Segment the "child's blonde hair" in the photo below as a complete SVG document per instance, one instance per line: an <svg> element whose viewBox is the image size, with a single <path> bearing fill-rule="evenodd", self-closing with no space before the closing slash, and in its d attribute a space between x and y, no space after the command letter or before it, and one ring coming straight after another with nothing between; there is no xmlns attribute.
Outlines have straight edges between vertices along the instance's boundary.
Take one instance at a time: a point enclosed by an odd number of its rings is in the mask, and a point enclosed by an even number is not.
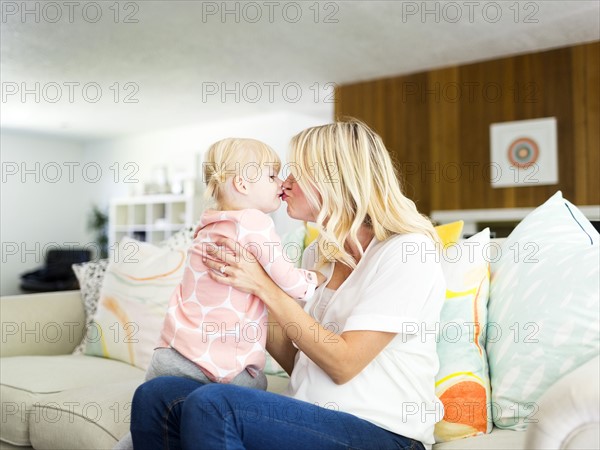
<svg viewBox="0 0 600 450"><path fill-rule="evenodd" d="M268 145L258 140L246 138L227 138L213 143L204 155L203 172L206 189L204 196L207 202L219 205L224 195L224 183L229 179L235 176L245 177L249 169L256 170L273 170L277 175L281 167L281 160L275 151Z"/></svg>
<svg viewBox="0 0 600 450"><path fill-rule="evenodd" d="M380 137L365 124L355 119L348 120L306 129L291 139L291 163L290 170L313 209L319 212L315 221L320 228L319 249L319 264L329 260L337 260L353 268L357 263L344 247L346 241L352 242L362 255L362 248L358 239L359 228L364 224L372 228L375 237L382 241L395 234L422 233L439 243L437 235L429 219L418 212L414 202L403 195L398 177L388 152Z"/></svg>

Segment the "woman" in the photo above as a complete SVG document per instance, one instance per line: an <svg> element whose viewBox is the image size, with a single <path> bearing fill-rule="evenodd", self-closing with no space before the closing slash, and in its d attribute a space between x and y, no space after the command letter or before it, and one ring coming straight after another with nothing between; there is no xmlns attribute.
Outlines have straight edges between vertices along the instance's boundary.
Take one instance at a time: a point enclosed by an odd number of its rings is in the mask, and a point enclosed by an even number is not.
<svg viewBox="0 0 600 450"><path fill-rule="evenodd" d="M319 449L431 448L434 424L444 416L441 404L434 394L434 378L438 368L435 329L446 290L436 247L436 235L429 220L417 212L414 203L402 195L389 155L379 136L361 122L353 120L307 129L292 139L291 174L283 184L283 197L291 218L315 222L322 230L318 241L306 250L302 265L322 271L328 278L304 308L284 293L268 276L249 252L232 242L222 242L231 252L208 253L206 263L214 280L260 297L269 310L267 350L292 377L285 396L236 386L212 384L203 386L192 380L168 377L154 379L139 387L134 397L131 428L136 449L174 448Z"/></svg>

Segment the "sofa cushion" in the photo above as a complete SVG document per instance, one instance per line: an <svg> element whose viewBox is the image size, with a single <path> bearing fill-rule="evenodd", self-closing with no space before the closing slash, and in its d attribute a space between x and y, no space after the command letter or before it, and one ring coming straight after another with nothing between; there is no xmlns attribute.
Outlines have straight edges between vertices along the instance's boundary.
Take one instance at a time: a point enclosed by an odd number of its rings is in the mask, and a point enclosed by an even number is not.
<svg viewBox="0 0 600 450"><path fill-rule="evenodd" d="M142 380L138 378L115 383L104 383L99 385L67 390L62 392L45 396L43 400L34 405L33 416L41 420L30 421L29 430L31 444L35 448L70 450L88 449L92 450L101 449L111 449L122 436L128 432L130 423L131 405L133 393Z"/></svg>
<svg viewBox="0 0 600 450"><path fill-rule="evenodd" d="M92 387L129 380L139 383L143 380L144 372L138 368L116 361L82 355L57 355L53 356L19 356L3 358L0 367L0 396L2 400L2 423L0 438L4 441L18 445L30 445L30 422L40 422L45 420L45 416L34 410L34 403L44 404L47 397L66 390L88 387Z"/></svg>
<svg viewBox="0 0 600 450"><path fill-rule="evenodd" d="M281 394L285 391L289 383L289 378L286 373L286 375L274 375L266 374L268 385L267 391L271 392Z"/></svg>
<svg viewBox="0 0 600 450"><path fill-rule="evenodd" d="M526 433L519 431L505 430L494 427L491 433L463 439L433 445L433 450L509 450L520 450L525 449L525 437Z"/></svg>
<svg viewBox="0 0 600 450"><path fill-rule="evenodd" d="M597 354L600 348L600 303L598 285L600 274L600 236L591 224L575 206L563 198L560 191L531 213L517 226L504 243L499 261L492 261L492 278L489 306L489 323L487 337L487 346L492 384L492 409L494 423L497 427L523 430L536 419L538 399L552 384Z"/></svg>

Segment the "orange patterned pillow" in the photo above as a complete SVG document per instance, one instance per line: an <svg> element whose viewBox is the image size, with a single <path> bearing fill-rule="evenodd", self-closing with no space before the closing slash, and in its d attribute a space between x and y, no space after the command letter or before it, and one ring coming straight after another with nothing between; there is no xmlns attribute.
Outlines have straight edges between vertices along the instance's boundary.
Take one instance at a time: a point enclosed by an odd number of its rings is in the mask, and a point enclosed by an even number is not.
<svg viewBox="0 0 600 450"><path fill-rule="evenodd" d="M489 229L486 229L466 240L467 245L460 242L444 251L442 259L442 266L446 281L446 297L441 313L437 350L440 366L436 379L436 394L444 404L444 418L435 425L435 442L443 442L491 432L492 422L490 411L490 384L484 332L487 325L487 305L489 294L490 278L489 263L486 258L490 240Z"/></svg>

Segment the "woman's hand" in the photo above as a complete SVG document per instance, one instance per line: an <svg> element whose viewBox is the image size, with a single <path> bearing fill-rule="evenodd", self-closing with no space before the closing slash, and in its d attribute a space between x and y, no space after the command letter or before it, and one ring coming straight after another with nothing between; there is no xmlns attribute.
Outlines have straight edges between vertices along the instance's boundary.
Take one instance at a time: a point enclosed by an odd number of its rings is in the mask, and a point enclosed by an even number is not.
<svg viewBox="0 0 600 450"><path fill-rule="evenodd" d="M239 243L231 239L224 239L214 243L217 245L203 245L201 251L204 263L208 268L214 269L207 272L210 278L221 284L227 285L244 292L250 293L261 297L260 293L269 287L274 285L274 283L251 252L242 247Z"/></svg>

